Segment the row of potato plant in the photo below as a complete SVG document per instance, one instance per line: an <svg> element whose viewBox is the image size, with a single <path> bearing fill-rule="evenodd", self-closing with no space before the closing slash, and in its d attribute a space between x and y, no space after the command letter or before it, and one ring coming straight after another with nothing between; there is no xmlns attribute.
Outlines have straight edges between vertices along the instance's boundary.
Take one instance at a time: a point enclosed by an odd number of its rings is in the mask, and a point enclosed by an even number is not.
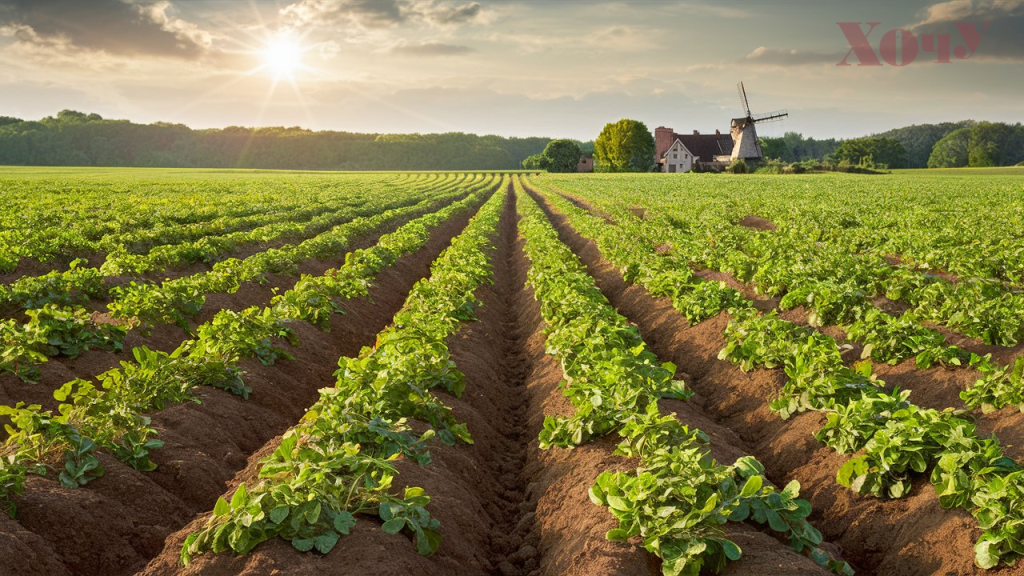
<svg viewBox="0 0 1024 576"><path fill-rule="evenodd" d="M133 350L136 363L122 362L122 366L99 375L96 383L81 379L70 380L53 394L60 404L56 415L38 405L0 406L0 416L10 417L9 437L0 449L0 507L14 515L13 498L21 493L27 473L44 474L62 465L58 478L66 488L82 485L104 473L94 452L101 447L136 469L147 471L155 468L148 454L161 445L147 415L168 405L195 399L193 389L198 386L218 387L246 399L252 390L243 382L240 360L253 357L268 365L291 355L276 343L282 339L298 344L289 323L309 319L304 308L293 305L304 300L304 285L299 285L276 298L269 308L254 307L238 312L223 310L197 330L198 337L183 344L170 354L141 347ZM324 275L348 279L349 288L327 296L331 300L362 295L380 270L425 245L432 230L448 219L479 204L488 191L479 191L438 211L419 218L382 237L376 246L348 254L345 265ZM314 298L326 297L321 291ZM332 313L338 309L330 303Z"/></svg>
<svg viewBox="0 0 1024 576"><path fill-rule="evenodd" d="M662 416L657 404L660 398L686 399L692 394L681 381L673 380L675 365L659 363L636 329L612 308L580 261L564 243L536 203L520 191L520 228L531 265L527 276L545 320L546 351L560 361L564 374L563 391L576 409L572 417L546 417L540 436L540 448L577 446L599 436L616 433L623 439L615 453L640 460L635 472L602 472L589 491L592 501L609 509L620 525L608 533L608 540L623 541L640 536L646 549L661 558L663 575L697 575L705 568L718 572L743 555L740 547L725 536L724 524L752 520L782 534L797 552L806 551L812 559L839 574L853 574L850 566L821 549L822 534L806 521L812 507L799 497L799 483L793 480L780 492L764 478L764 466L748 455L726 467L710 458L708 435L680 423L674 415Z"/></svg>
<svg viewBox="0 0 1024 576"><path fill-rule="evenodd" d="M233 293L245 281L261 281L267 273L293 273L301 262L313 258L325 258L343 251L353 239L406 215L428 210L454 197L464 196L468 191L454 180L424 200L417 198L401 207L376 211L373 215L357 218L300 243L267 250L242 259L228 259L214 265L212 271L175 279L158 284L139 284L134 282L111 290L114 300L107 306L115 318L134 318L144 322L177 324L187 331L187 320L198 312L204 303L206 294L220 292ZM480 190L492 184L487 178L473 182L472 190Z"/></svg>
<svg viewBox="0 0 1024 576"><path fill-rule="evenodd" d="M462 322L475 320L474 309L480 305L474 293L482 284L492 281L491 251L506 194L497 192L486 202L467 227L432 264L430 276L415 284L391 326L379 334L374 347L365 347L357 357L340 359L336 386L321 390L321 396L298 425L285 433L276 451L261 461L257 479L251 485L241 484L229 500L219 499L205 525L186 539L180 557L186 565L199 553L232 551L243 555L262 542L275 537L285 538L299 551L329 552L354 526L359 516L378 517L386 533L409 532L420 554L431 555L440 544L439 522L424 508L431 501L421 488L405 487L402 496L395 495L396 459L404 457L425 466L431 462L427 443L435 437L449 445L472 441L466 425L457 421L451 411L431 390L439 388L460 397L465 387L464 377L449 355L446 339L457 331Z"/></svg>
<svg viewBox="0 0 1024 576"><path fill-rule="evenodd" d="M266 272L270 262L280 263L280 259L266 258L261 253L241 261L233 268L205 273L157 284L140 284L138 290L124 300L116 300L108 306L124 325L120 326L92 321L84 308L64 308L62 313L79 318L78 330L72 333L78 339L72 341L66 329L64 340L74 350L86 347L91 343L112 341L111 334L118 336L109 348L118 348L126 329L144 322L157 323L173 320L181 327L188 329L188 319L199 312L208 292L237 290L242 281L254 279ZM286 253L287 260L293 267L302 259L312 257L326 258L330 250L343 251L351 239L409 215L431 209L452 198L477 191L491 183L484 179L470 188L427 199L408 207L388 210L369 217L361 217L333 229L329 238L316 237L321 241L315 245L300 244ZM21 325L10 319L0 327L0 331L7 345L7 353L0 358L0 371L12 371L25 380L32 381L37 375L36 366L52 356L67 355L65 347L43 346L41 340L59 338L59 334L53 330L40 330L35 318L41 310L27 310L27 314L34 320ZM43 309L56 308L51 303Z"/></svg>
<svg viewBox="0 0 1024 576"><path fill-rule="evenodd" d="M974 425L952 410L940 411L918 407L908 400L909 392L889 391L872 374L871 363L864 361L852 368L845 365L833 337L779 318L775 311L765 314L757 311L749 300L736 298L728 309L731 319L725 331L726 346L718 357L738 364L745 371L757 368L783 368L788 381L769 407L783 418L807 410L826 412L827 423L816 435L817 439L840 453L858 453L837 472L837 481L859 493L895 498L908 495L914 474L932 470L930 478L944 507L964 507L976 517L983 532L975 548L977 565L984 568L1015 562L1024 552L1019 543L1024 536L1024 511L1016 503L1024 481L1021 467L1002 454L997 438L979 439ZM658 259L671 266L688 267L688 263L661 249L666 238L645 236L657 228L617 226L578 207L556 193L546 195L582 235L595 240L607 259L623 269L625 278L647 288L652 295L671 297L677 308L684 311L700 283L678 283L678 272L659 275ZM630 248L621 250L608 249L621 241L624 233L633 239ZM713 309L722 302L716 295L704 309ZM646 272L629 277L628 272L637 268ZM737 292L722 285L721 290Z"/></svg>
<svg viewBox="0 0 1024 576"><path fill-rule="evenodd" d="M653 194L652 207L641 219L621 203L607 203L621 228L643 230L662 241L661 250L669 249L680 262L689 264L675 273L694 285L700 284L690 266L730 273L739 281L753 283L759 292L771 296L781 296L780 308L807 307L811 326L839 325L849 340L863 345L863 358L894 364L913 358L920 369L937 365L974 369L980 376L973 386L959 394L967 407L988 411L1016 405L1024 411L1024 395L1020 370L1024 370L1024 357L1003 366L989 354L981 355L948 344L941 332L922 324L926 321L943 321L952 316L957 320L947 324L963 327L965 323L975 325L978 331L964 330L988 342L1007 344L1016 342L1018 332L1024 328L1024 302L1018 294L992 293L995 283L982 281L951 283L942 278L904 267L893 267L877 255L851 253L848 247L829 242L799 240L806 230L784 229L774 232L757 232L713 218L708 226L705 214L688 213L678 208L661 211L660 196ZM913 303L916 307L895 315L880 310L872 300L880 295Z"/></svg>
<svg viewBox="0 0 1024 576"><path fill-rule="evenodd" d="M0 212L0 273L12 273L22 260L46 262L72 255L83 256L117 252L123 248L139 254L155 246L195 241L205 236L225 234L268 223L290 212L306 211L309 206L333 205L345 188L397 186L435 178L431 175L360 174L339 182L337 176L260 174L222 176L206 173L196 178L192 175L170 182L164 177L141 176L136 173L120 173L70 180L4 179L5 203Z"/></svg>
<svg viewBox="0 0 1024 576"><path fill-rule="evenodd" d="M105 264L98 267L88 266L85 258L71 261L67 270L59 270L36 276L24 276L7 285L0 286L0 307L34 308L46 303L75 304L106 296L109 290L107 277L129 271L112 268ZM423 200L426 194L444 191L439 188L435 190L422 184L418 186L398 187L380 185L355 194L365 200L356 207L347 202L341 203L328 215L335 220L330 226L312 226L308 231L318 233L329 232L336 226L362 216L371 216L391 208L402 208ZM133 260L133 267L164 271L164 268L153 267L159 258L159 252L151 262L148 254L132 254L125 257ZM111 249L110 255L115 258L126 248L119 246ZM176 245L162 245L164 249L173 251L192 242ZM280 247L286 250L294 250L295 244ZM452 187L457 184L457 179L451 179L447 184ZM203 237L195 241L200 242L207 238Z"/></svg>

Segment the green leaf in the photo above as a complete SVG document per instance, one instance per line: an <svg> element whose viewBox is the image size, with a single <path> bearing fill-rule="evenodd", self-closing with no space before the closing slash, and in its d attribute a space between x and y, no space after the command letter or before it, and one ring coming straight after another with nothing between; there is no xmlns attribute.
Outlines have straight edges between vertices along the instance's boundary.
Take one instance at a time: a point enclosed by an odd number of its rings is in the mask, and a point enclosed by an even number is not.
<svg viewBox="0 0 1024 576"><path fill-rule="evenodd" d="M762 476L755 475L748 478L741 491L740 496L744 498L748 498L754 495L762 488L763 480Z"/></svg>
<svg viewBox="0 0 1024 576"><path fill-rule="evenodd" d="M720 542L727 558L730 560L734 561L738 560L743 555L740 547L732 541L723 539Z"/></svg>
<svg viewBox="0 0 1024 576"><path fill-rule="evenodd" d="M401 518L394 518L386 522L382 526L382 530L389 534L397 534L405 527L406 521L405 519L400 517Z"/></svg>
<svg viewBox="0 0 1024 576"><path fill-rule="evenodd" d="M245 483L241 483L231 499L231 509L236 510L244 508L248 502L248 496Z"/></svg>
<svg viewBox="0 0 1024 576"><path fill-rule="evenodd" d="M219 497L217 501L213 510L213 516L218 517L229 515L231 511L231 507L227 501L223 497Z"/></svg>
<svg viewBox="0 0 1024 576"><path fill-rule="evenodd" d="M317 551L323 554L329 553L334 547L340 539L340 535L332 529L331 531L327 531L314 538L314 545Z"/></svg>
<svg viewBox="0 0 1024 576"><path fill-rule="evenodd" d="M337 532L343 535L348 535L356 523L356 519L352 514L346 511L339 512L341 513L336 514L333 523L334 528Z"/></svg>
<svg viewBox="0 0 1024 576"><path fill-rule="evenodd" d="M619 528L614 529L610 530L606 533L606 539L610 541L616 541L623 542L627 540L629 536L628 532L626 530Z"/></svg>
<svg viewBox="0 0 1024 576"><path fill-rule="evenodd" d="M271 510L269 517L271 522L275 524L281 524L288 516L290 509L287 505L282 505L275 508Z"/></svg>
<svg viewBox="0 0 1024 576"><path fill-rule="evenodd" d="M992 543L994 542L983 540L977 543L974 548L975 554L975 564L982 569L989 569L993 568L999 564L999 559L998 554L993 554L991 548Z"/></svg>
<svg viewBox="0 0 1024 576"><path fill-rule="evenodd" d="M626 500L619 496L608 494L606 499L610 508L614 510L623 511L627 511L632 508Z"/></svg>

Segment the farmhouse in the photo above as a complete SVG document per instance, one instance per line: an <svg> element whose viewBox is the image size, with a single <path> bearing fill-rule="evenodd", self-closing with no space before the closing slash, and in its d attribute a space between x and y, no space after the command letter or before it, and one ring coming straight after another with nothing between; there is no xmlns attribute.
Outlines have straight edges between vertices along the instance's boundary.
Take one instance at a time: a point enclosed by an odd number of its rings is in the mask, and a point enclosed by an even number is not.
<svg viewBox="0 0 1024 576"><path fill-rule="evenodd" d="M714 134L701 134L696 130L691 134L676 134L672 128L659 127L655 130L656 160L662 172L675 173L688 172L697 165L701 168L719 168L728 164L733 148L733 137L716 130Z"/></svg>

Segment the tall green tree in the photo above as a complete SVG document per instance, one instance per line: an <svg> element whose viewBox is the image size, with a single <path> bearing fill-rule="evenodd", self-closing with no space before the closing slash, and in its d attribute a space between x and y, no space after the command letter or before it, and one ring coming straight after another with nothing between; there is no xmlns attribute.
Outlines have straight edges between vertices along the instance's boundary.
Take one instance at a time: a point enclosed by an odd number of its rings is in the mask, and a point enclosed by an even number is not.
<svg viewBox="0 0 1024 576"><path fill-rule="evenodd" d="M542 153L547 165L547 170L551 172L564 173L576 172L581 154L580 147L573 140L564 139L550 141Z"/></svg>
<svg viewBox="0 0 1024 576"><path fill-rule="evenodd" d="M883 164L891 168L902 168L905 164L905 150L900 142L891 138L866 137L842 141L832 154L832 158L837 162L847 161L852 164L859 164L868 159L874 160L872 162Z"/></svg>
<svg viewBox="0 0 1024 576"><path fill-rule="evenodd" d="M655 161L655 144L653 136L644 123L635 120L624 119L606 125L595 142L594 152L597 168L602 171L615 172L647 172L653 169Z"/></svg>
<svg viewBox="0 0 1024 576"><path fill-rule="evenodd" d="M943 168L964 167L968 166L968 153L970 141L970 128L963 128L954 131L941 139L934 145L928 160L927 167L932 168Z"/></svg>

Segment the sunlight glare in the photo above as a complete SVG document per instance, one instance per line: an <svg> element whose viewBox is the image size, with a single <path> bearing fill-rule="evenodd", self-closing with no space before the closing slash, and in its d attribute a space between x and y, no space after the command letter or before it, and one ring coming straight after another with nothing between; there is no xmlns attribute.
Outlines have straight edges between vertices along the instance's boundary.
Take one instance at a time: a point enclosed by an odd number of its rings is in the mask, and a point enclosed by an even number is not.
<svg viewBox="0 0 1024 576"><path fill-rule="evenodd" d="M296 40L290 35L281 35L269 42L264 50L262 55L264 60L265 68L274 74L276 78L291 78L294 71L302 66L302 49Z"/></svg>

